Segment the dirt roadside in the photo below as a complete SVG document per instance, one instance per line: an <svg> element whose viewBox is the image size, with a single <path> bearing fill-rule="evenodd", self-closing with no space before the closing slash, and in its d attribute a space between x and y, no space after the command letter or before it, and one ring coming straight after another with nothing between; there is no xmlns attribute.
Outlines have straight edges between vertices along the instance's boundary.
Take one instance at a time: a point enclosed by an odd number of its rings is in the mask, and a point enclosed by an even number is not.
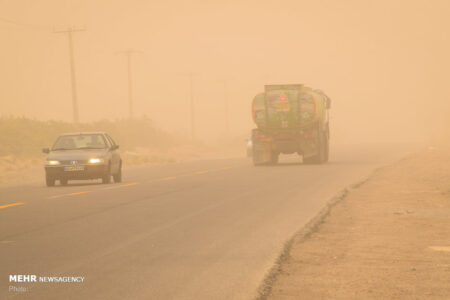
<svg viewBox="0 0 450 300"><path fill-rule="evenodd" d="M294 238L281 262L278 273L271 282L271 287L259 298L264 299L429 299L450 299L450 149L430 149L378 170L361 186L351 189L347 194L329 213L318 227L306 238L300 235Z"/></svg>
<svg viewBox="0 0 450 300"><path fill-rule="evenodd" d="M163 151L161 150L145 148L137 148L133 151L121 151L121 157L125 168L129 167L159 165L199 160L216 159L237 158L244 157L245 153L245 145L237 143L218 149L214 146L196 145L185 145ZM45 173L44 170L44 163L46 155L38 153L35 157L17 157L13 155L4 156L0 156L0 188L21 185L32 182L39 182L44 184Z"/></svg>

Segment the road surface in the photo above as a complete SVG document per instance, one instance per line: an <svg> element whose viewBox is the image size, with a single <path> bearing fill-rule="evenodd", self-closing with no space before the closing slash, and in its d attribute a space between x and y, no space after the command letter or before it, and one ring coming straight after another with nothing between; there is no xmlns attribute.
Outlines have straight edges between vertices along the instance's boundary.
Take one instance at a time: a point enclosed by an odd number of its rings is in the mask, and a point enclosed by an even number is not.
<svg viewBox="0 0 450 300"><path fill-rule="evenodd" d="M98 182L70 182L69 186L45 187L42 180L14 187L0 188L0 299L252 299L257 288L281 251L284 243L322 208L328 199L347 186L369 175L375 168L399 158L405 154L405 149L385 147L350 147L335 150L328 165L302 165L296 157L283 159L278 166L253 167L248 159L227 159L190 162L148 167L137 167L124 169L124 183L103 185ZM84 276L83 283L27 283L9 282L9 276L17 274L35 275L39 277L64 276ZM11 286L25 289L25 291L11 291Z"/></svg>

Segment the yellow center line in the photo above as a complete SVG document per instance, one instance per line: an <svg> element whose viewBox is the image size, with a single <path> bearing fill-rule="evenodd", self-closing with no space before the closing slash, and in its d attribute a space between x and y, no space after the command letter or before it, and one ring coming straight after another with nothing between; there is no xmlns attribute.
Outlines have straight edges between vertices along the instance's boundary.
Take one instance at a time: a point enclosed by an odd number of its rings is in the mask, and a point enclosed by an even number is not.
<svg viewBox="0 0 450 300"><path fill-rule="evenodd" d="M430 246L429 248L432 250L439 251L450 252L450 247L446 246Z"/></svg>
<svg viewBox="0 0 450 300"><path fill-rule="evenodd" d="M226 170L232 169L234 167L226 167L215 170L202 170L191 173L184 174L180 175L177 176L179 177L188 177L188 176L204 174L217 171ZM165 181L172 180L173 180L177 178L178 177L172 176L174 177L166 177L161 179ZM151 180L150 182L152 182Z"/></svg>
<svg viewBox="0 0 450 300"><path fill-rule="evenodd" d="M1 209L14 206L24 205L24 203L11 203L13 204L9 204L1 206L0 205L0 209Z"/></svg>
<svg viewBox="0 0 450 300"><path fill-rule="evenodd" d="M121 187L125 187L132 186L139 184L139 182L132 182L134 183L130 183L121 185Z"/></svg>
<svg viewBox="0 0 450 300"><path fill-rule="evenodd" d="M82 192L78 192L67 194L69 196L79 195L89 193L93 191L80 191Z"/></svg>
<svg viewBox="0 0 450 300"><path fill-rule="evenodd" d="M210 172L208 171L198 171L193 174L204 174Z"/></svg>

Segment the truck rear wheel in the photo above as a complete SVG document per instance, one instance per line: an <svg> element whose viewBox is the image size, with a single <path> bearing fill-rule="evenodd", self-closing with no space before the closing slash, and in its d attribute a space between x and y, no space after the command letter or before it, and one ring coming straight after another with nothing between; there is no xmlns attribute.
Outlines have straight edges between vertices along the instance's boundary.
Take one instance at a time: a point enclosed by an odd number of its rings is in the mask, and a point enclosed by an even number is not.
<svg viewBox="0 0 450 300"><path fill-rule="evenodd" d="M255 148L253 148L252 155L252 159L254 166L261 166L263 164L261 160L261 155L260 151L255 150Z"/></svg>
<svg viewBox="0 0 450 300"><path fill-rule="evenodd" d="M271 157L270 161L271 162L269 163L274 165L278 163L279 155L279 153L275 151L272 151L271 154L270 159Z"/></svg>
<svg viewBox="0 0 450 300"><path fill-rule="evenodd" d="M325 163L329 161L329 141L328 134L324 133L325 137L324 138L324 158L323 162Z"/></svg>
<svg viewBox="0 0 450 300"><path fill-rule="evenodd" d="M263 143L261 144L254 144L253 147L252 159L255 166L268 165L276 164L278 163L278 159L279 153L271 150L270 144L267 144Z"/></svg>
<svg viewBox="0 0 450 300"><path fill-rule="evenodd" d="M319 133L318 146L318 152L316 155L306 158L303 159L304 163L309 164L320 164L324 163L328 161L329 148L328 141L328 137L326 133L327 132L320 131Z"/></svg>

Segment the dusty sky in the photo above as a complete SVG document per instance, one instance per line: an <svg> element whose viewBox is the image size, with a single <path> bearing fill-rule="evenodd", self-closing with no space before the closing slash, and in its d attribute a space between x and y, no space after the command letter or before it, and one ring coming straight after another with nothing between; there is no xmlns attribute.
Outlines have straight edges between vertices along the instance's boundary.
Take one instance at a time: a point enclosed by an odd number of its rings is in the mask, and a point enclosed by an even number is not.
<svg viewBox="0 0 450 300"><path fill-rule="evenodd" d="M161 127L171 131L186 132L189 124L189 82L186 73L195 72L196 126L199 137L205 139L221 136L225 129L224 107L225 80L229 102L231 135L246 134L253 126L250 113L250 104L254 95L262 90L265 83L302 83L324 90L332 99L332 139L346 142L365 141L427 139L450 135L450 88L447 82L450 77L450 4L449 0L391 1L330 0L314 1L217 1L65 0L0 0L0 81L0 115L23 115L40 119L72 120L67 36L52 33L71 25L85 27L86 31L75 34L74 38L80 117L83 122L105 118L113 119L127 116L127 82L125 57L115 53L129 47L142 52L133 57L136 116L146 114Z"/></svg>

